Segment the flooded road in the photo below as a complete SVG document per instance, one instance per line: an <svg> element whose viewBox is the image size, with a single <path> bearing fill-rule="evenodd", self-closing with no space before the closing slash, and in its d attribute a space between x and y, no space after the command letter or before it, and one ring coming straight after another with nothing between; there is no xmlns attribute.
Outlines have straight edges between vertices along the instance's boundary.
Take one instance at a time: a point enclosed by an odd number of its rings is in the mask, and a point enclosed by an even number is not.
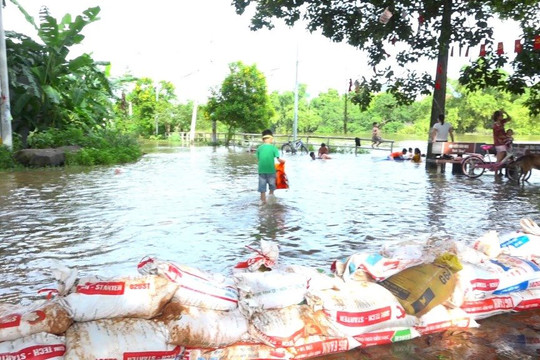
<svg viewBox="0 0 540 360"><path fill-rule="evenodd" d="M162 147L154 149L135 164L114 167L25 170L0 174L0 274L0 302L30 301L37 297L37 291L54 283L50 270L59 264L77 268L81 275L137 275L136 264L145 256L149 255L210 271L228 274L234 265L252 255L245 245L257 247L261 239L278 241L280 248L280 263L309 265L328 269L332 261L366 249L378 250L382 245L407 240L472 241L490 230L505 232L519 229L519 219L530 217L540 224L540 172L535 171L527 184L517 185L488 173L475 180L452 174L450 165L445 173L426 172L424 164L384 161L382 152L364 155L334 154L332 160L312 160L307 156L287 157L286 169L291 189L276 191L276 200L264 206L260 205L257 190L257 168L255 156L240 148L184 147Z"/></svg>

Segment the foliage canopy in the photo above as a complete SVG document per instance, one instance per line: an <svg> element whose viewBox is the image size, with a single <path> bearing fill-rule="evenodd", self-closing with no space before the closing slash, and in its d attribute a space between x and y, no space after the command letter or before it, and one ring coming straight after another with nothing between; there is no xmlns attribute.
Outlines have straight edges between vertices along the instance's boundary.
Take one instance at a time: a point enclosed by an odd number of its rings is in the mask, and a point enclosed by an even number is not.
<svg viewBox="0 0 540 360"><path fill-rule="evenodd" d="M38 25L16 1L11 1L17 5L28 21L37 30L41 44L26 36L15 32L6 32L6 41L9 83L11 98L11 110L13 118L13 129L21 135L25 144L28 133L32 131L55 127L60 129L75 125L89 128L103 124L103 119L110 118L112 108L110 99L112 95L108 80L103 70L105 64L95 62L87 53L69 60L70 47L80 43L85 37L80 33L89 24L98 20L99 7L89 8L73 19L69 14L65 15L60 22L51 15L46 7L41 8Z"/></svg>
<svg viewBox="0 0 540 360"><path fill-rule="evenodd" d="M523 94L528 87L531 92L527 105L534 114L540 113L540 51L532 49L540 20L540 0L484 0L480 1L470 0L350 0L340 1L318 0L281 0L277 1L247 0L232 0L237 12L241 16L249 8L255 7L250 29L273 28L275 20L282 19L289 27L302 20L310 32L319 31L334 42L344 42L367 52L369 59L369 66L373 67L374 75L371 79L364 79L359 85L360 92L354 101L366 109L374 94L384 88L395 96L399 103L410 103L421 94L431 94L436 84L431 74L425 71L421 73L414 70L406 70L403 75L398 75L391 67L379 68L389 58L388 51L390 46L404 45L394 58L400 68L427 58L434 59L448 51L449 43L456 43L466 49L483 43L487 45L489 54L473 63L470 68L463 71L460 81L471 89L485 88L489 86L496 87L515 94ZM496 54L492 22L497 19L509 19L517 21L523 33L522 38L523 50L511 62L505 54ZM442 21L445 10L451 12L451 27L447 29ZM514 70L511 76L499 70L508 63ZM386 24L380 19L386 8L392 15Z"/></svg>
<svg viewBox="0 0 540 360"><path fill-rule="evenodd" d="M225 79L219 89L213 89L205 110L208 117L214 121L219 121L227 125L227 131L229 135L228 140L235 131L253 132L258 132L268 127L270 120L274 113L274 111L267 92L266 79L262 73L257 69L256 65L247 66L240 62L229 63L229 74Z"/></svg>

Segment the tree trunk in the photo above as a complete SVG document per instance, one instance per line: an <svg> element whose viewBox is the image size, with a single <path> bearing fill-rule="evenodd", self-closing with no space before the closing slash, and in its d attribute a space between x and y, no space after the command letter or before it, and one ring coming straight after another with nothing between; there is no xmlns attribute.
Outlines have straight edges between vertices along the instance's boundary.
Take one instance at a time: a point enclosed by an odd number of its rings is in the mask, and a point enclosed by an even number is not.
<svg viewBox="0 0 540 360"><path fill-rule="evenodd" d="M438 57L435 81L435 88L433 94L432 106L431 111L430 128L428 136L427 159L433 159L434 155L432 152L432 144L429 135L433 126L437 121L439 114L445 114L446 89L447 79L447 71L451 28L452 0L444 0L443 7L444 5L443 11L441 31L439 39L439 53ZM426 160L426 169L435 165Z"/></svg>
<svg viewBox="0 0 540 360"><path fill-rule="evenodd" d="M344 134L347 134L347 130L348 114L347 108L348 106L348 92L346 92L344 96L344 120L343 126Z"/></svg>
<svg viewBox="0 0 540 360"><path fill-rule="evenodd" d="M216 120L212 120L212 142L215 146L217 143L217 122Z"/></svg>

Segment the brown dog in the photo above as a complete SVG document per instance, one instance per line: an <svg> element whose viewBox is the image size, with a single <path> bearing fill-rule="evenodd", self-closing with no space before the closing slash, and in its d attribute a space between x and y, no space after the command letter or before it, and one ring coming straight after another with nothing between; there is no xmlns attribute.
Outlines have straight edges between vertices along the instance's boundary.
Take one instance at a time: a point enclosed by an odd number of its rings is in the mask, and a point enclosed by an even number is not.
<svg viewBox="0 0 540 360"><path fill-rule="evenodd" d="M520 182L526 174L533 169L540 170L540 154L535 154L528 152L526 154L516 159L515 164L520 167L522 171L519 180Z"/></svg>

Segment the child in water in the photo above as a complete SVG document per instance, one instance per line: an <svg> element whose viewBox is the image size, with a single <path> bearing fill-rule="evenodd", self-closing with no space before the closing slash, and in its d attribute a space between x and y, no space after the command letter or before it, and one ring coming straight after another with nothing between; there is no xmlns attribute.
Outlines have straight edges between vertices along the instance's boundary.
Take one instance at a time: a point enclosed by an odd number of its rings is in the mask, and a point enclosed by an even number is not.
<svg viewBox="0 0 540 360"><path fill-rule="evenodd" d="M407 153L407 149L405 148L403 148L401 152L394 152L389 155L389 159L392 160L404 160Z"/></svg>
<svg viewBox="0 0 540 360"><path fill-rule="evenodd" d="M420 163L421 161L421 152L419 148L415 148L414 150L414 154L412 158L412 161L415 163Z"/></svg>

